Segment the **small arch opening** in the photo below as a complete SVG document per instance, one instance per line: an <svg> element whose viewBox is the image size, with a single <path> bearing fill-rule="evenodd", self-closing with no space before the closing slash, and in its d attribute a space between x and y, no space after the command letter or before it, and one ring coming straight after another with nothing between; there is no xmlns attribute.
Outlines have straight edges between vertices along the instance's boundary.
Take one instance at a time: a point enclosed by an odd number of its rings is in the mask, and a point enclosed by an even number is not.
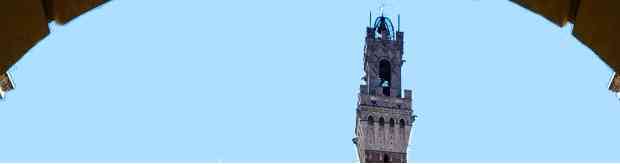
<svg viewBox="0 0 620 164"><path fill-rule="evenodd" d="M390 127L394 127L395 125L395 121L392 117L389 122L390 126Z"/></svg>
<svg viewBox="0 0 620 164"><path fill-rule="evenodd" d="M405 123L404 119L400 119L399 124L400 124L400 128L404 128L405 127Z"/></svg>
<svg viewBox="0 0 620 164"><path fill-rule="evenodd" d="M374 125L374 118L372 116L368 116L368 124L370 125Z"/></svg>
<svg viewBox="0 0 620 164"><path fill-rule="evenodd" d="M391 160L390 159L389 155L385 154L384 154L383 158L383 162L386 163L390 163Z"/></svg>
<svg viewBox="0 0 620 164"><path fill-rule="evenodd" d="M384 59L379 62L379 72L380 84L382 88L383 95L388 96L390 96L391 78L391 66L390 62Z"/></svg>
<svg viewBox="0 0 620 164"><path fill-rule="evenodd" d="M380 117L379 121L379 125L382 126L384 126L385 122L384 118L382 117Z"/></svg>

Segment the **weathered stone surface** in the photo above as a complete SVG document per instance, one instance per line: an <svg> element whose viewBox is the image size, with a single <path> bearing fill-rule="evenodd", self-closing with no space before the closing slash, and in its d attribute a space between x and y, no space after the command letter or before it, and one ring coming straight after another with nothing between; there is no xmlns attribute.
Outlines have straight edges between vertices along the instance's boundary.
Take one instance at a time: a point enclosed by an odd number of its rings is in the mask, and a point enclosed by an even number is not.
<svg viewBox="0 0 620 164"><path fill-rule="evenodd" d="M393 163L406 163L407 161L406 157L406 153L392 152L387 152L370 150L366 150L364 154L367 154L365 159L364 162L371 163L384 163L388 162Z"/></svg>
<svg viewBox="0 0 620 164"><path fill-rule="evenodd" d="M379 37L391 39L381 39L375 36L374 27L368 27L367 32L364 55L364 69L365 75L363 79L366 84L360 85L360 91L358 96L358 100L355 132L357 137L354 141L357 147L360 162L407 162L406 156L408 143L413 121L412 98L412 94L411 90L405 90L404 96L402 95L401 82L401 71L403 52L403 32L396 32L396 37Z"/></svg>

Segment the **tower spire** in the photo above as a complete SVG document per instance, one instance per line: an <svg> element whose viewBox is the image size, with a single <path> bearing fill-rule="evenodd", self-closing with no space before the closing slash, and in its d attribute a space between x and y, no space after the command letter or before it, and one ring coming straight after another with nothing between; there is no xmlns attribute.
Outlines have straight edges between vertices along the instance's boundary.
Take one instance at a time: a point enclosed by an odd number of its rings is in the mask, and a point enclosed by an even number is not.
<svg viewBox="0 0 620 164"><path fill-rule="evenodd" d="M385 0L381 0L380 5L380 16L383 17L384 15Z"/></svg>
<svg viewBox="0 0 620 164"><path fill-rule="evenodd" d="M370 10L369 13L369 26L367 27L372 27L372 10Z"/></svg>

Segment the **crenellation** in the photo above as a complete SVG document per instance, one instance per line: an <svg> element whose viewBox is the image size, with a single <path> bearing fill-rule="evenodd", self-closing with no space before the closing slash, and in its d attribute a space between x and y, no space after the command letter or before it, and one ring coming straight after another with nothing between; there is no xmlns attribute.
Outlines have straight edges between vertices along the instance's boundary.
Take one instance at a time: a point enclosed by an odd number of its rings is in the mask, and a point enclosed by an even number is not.
<svg viewBox="0 0 620 164"><path fill-rule="evenodd" d="M411 104L412 100L410 98L406 98L381 96L377 96L365 94L360 93L358 96L358 101L359 105L375 106L380 107L399 109L406 110L412 110L411 108Z"/></svg>

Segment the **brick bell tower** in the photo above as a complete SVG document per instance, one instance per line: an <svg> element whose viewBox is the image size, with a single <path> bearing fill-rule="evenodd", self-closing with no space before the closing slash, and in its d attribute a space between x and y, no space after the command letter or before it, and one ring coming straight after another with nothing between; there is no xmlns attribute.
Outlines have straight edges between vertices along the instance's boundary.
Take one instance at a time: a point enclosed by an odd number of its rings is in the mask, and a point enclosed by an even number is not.
<svg viewBox="0 0 620 164"><path fill-rule="evenodd" d="M374 25L367 26L366 33L364 55L363 59L365 75L362 78L363 82L360 87L356 112L356 123L354 143L357 147L357 151L360 162L368 163L389 162L394 162L403 163L407 162L407 149L409 141L412 124L415 120L412 108L412 90L404 90L404 96L401 90L401 68L404 62L403 57L403 33L399 29L395 31L391 19L382 15L374 20Z"/></svg>

